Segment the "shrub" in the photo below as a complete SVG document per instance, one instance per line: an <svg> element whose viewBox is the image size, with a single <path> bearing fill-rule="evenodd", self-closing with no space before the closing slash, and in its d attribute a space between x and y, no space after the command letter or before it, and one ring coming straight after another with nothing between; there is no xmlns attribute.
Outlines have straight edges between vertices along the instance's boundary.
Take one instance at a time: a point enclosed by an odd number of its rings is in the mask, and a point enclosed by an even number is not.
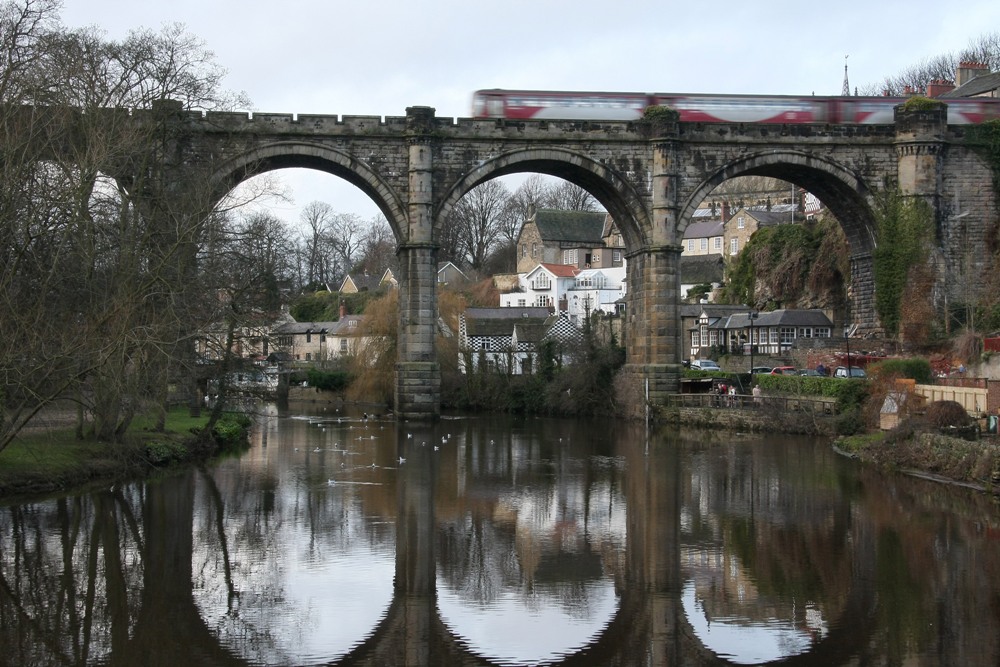
<svg viewBox="0 0 1000 667"><path fill-rule="evenodd" d="M935 401L929 404L927 408L925 417L928 423L938 428L953 427L960 427L968 425L972 420L963 406L957 401Z"/></svg>
<svg viewBox="0 0 1000 667"><path fill-rule="evenodd" d="M872 365L869 370L872 375L891 376L913 379L920 384L932 384L934 379L933 373L929 360L921 358L906 358L904 359L887 359Z"/></svg>
<svg viewBox="0 0 1000 667"><path fill-rule="evenodd" d="M322 390L339 391L344 390L348 385L350 381L350 375L345 371L323 371L315 369L310 369L307 374L307 378L309 385Z"/></svg>
<svg viewBox="0 0 1000 667"><path fill-rule="evenodd" d="M246 444L248 435L252 422L249 416L243 413L230 412L224 414L214 426L213 433L216 440L223 449Z"/></svg>
<svg viewBox="0 0 1000 667"><path fill-rule="evenodd" d="M178 461L184 460L188 453L186 448L179 443L168 441L151 441L146 443L145 452L147 460L153 465L158 466L163 466Z"/></svg>

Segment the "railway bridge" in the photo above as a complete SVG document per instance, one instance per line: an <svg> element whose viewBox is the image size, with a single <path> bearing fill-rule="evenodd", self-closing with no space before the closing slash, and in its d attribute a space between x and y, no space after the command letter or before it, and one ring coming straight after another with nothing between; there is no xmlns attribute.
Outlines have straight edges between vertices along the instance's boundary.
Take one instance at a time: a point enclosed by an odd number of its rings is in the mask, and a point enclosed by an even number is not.
<svg viewBox="0 0 1000 667"><path fill-rule="evenodd" d="M185 175L196 165L207 174L215 202L246 179L279 168L309 168L341 177L366 192L384 214L396 235L401 272L396 398L397 413L403 418L432 418L440 412L440 370L435 358L437 239L442 222L464 194L489 179L521 172L537 172L565 179L589 191L615 219L626 243L627 289L625 340L629 376L639 385L647 381L653 402L678 389L682 345L679 313L681 240L699 204L726 179L752 174L786 180L818 196L842 224L849 242L851 261L849 322L866 331L877 330L872 259L876 243L874 223L877 193L892 189L927 201L937 218L936 298L943 305L958 276L977 276L989 263L989 242L999 209L989 166L964 143L965 126L947 124L946 109L908 110L897 106L894 124L850 125L701 124L666 121L524 121L441 118L430 107L409 107L403 117L330 116L254 113L186 112L168 102L155 111L170 118L172 150L164 153L163 173L176 192L183 192Z"/></svg>

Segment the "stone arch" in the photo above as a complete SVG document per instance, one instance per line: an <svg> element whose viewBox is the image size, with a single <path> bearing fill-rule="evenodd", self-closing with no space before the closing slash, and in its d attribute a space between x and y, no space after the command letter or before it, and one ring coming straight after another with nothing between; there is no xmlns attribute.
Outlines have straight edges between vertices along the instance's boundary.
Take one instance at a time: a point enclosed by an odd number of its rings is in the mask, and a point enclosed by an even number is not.
<svg viewBox="0 0 1000 667"><path fill-rule="evenodd" d="M873 189L853 171L834 161L801 151L779 150L752 154L730 162L710 175L695 188L678 213L678 238L682 238L685 230L699 204L719 185L726 180L740 176L760 175L777 178L802 187L818 197L836 216L848 240L850 257L850 272L847 294L849 312L845 314L845 324L861 324L866 327L862 334L880 332L874 294L873 252L876 246L874 218L875 199Z"/></svg>
<svg viewBox="0 0 1000 667"><path fill-rule="evenodd" d="M397 239L406 238L401 230L405 229L407 217L405 205L391 185L376 172L347 152L310 142L289 141L264 144L255 148L228 161L215 171L212 183L220 200L228 191L243 181L260 174L283 168L301 168L314 169L342 178L358 188L371 198L385 216Z"/></svg>
<svg viewBox="0 0 1000 667"><path fill-rule="evenodd" d="M691 194L678 214L678 239L682 236L699 204L720 184L735 177L756 175L774 177L802 187L818 197L834 212L843 227L849 243L852 256L869 255L875 247L873 216L873 194L868 185L851 170L833 161L800 151L789 150L761 152L742 157L727 164L707 177Z"/></svg>
<svg viewBox="0 0 1000 667"><path fill-rule="evenodd" d="M564 179L587 190L602 204L615 221L630 251L647 245L651 224L644 201L646 195L637 191L626 178L608 165L581 153L559 148L528 148L506 152L484 161L453 184L441 200L435 214L435 220L444 220L463 195L478 185L493 178L524 172L536 172Z"/></svg>

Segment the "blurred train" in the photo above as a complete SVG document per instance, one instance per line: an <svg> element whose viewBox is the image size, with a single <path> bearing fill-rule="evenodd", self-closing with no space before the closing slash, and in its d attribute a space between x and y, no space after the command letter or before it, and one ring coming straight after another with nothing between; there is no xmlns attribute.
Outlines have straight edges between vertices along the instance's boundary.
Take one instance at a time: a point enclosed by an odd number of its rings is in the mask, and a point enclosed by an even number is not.
<svg viewBox="0 0 1000 667"><path fill-rule="evenodd" d="M894 122L894 107L904 103L907 98L875 97L760 96L749 95L534 91L492 89L476 91L473 96L473 117L523 120L635 120L640 118L647 107L657 105L669 106L679 112L681 122L701 122L806 124L815 123L844 124L890 124ZM948 104L948 124L975 124L1000 117L1000 98L949 98L941 101Z"/></svg>

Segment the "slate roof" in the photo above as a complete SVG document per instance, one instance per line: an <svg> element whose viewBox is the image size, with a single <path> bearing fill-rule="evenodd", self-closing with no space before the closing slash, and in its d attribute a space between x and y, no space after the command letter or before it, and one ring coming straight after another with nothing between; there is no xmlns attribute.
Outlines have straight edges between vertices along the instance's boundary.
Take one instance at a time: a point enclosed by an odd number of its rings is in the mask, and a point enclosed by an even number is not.
<svg viewBox="0 0 1000 667"><path fill-rule="evenodd" d="M329 333L335 329L338 324L336 321L327 321L325 322L292 322L284 323L271 331L275 334L302 335L308 333Z"/></svg>
<svg viewBox="0 0 1000 667"><path fill-rule="evenodd" d="M754 327L799 326L832 327L833 323L822 310L814 309L784 309L767 312L761 312L754 321ZM750 327L748 313L745 309L743 312L736 313L730 316L725 328L745 328Z"/></svg>
<svg viewBox="0 0 1000 667"><path fill-rule="evenodd" d="M540 327L543 333L548 327L552 312L546 307L509 307L505 308L467 308L464 314L466 335L470 337L503 336L511 336L516 326L519 333L518 337L520 341L532 340L533 332Z"/></svg>
<svg viewBox="0 0 1000 667"><path fill-rule="evenodd" d="M693 239L717 237L724 235L724 223L720 220L707 220L690 223L685 231L683 239Z"/></svg>
<svg viewBox="0 0 1000 667"><path fill-rule="evenodd" d="M541 239L546 242L558 242L564 244L603 245L603 233L607 214L603 212L571 211L552 209L538 209L535 214L535 222Z"/></svg>
<svg viewBox="0 0 1000 667"><path fill-rule="evenodd" d="M961 98L974 97L1000 88L1000 72L993 72L993 73L981 75L950 91L939 96L939 98Z"/></svg>

